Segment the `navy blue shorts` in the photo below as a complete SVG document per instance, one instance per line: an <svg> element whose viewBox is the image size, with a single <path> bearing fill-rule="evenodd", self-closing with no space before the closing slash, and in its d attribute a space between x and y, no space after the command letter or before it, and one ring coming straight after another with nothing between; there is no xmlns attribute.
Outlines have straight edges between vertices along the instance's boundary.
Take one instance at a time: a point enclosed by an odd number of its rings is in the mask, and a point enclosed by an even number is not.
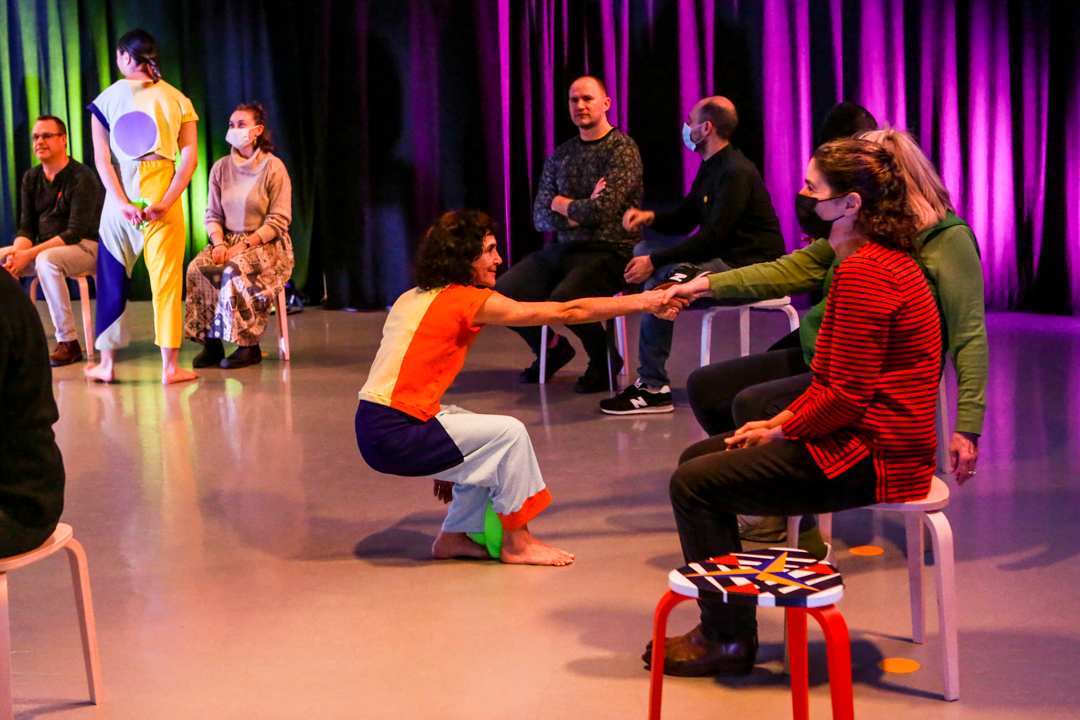
<svg viewBox="0 0 1080 720"><path fill-rule="evenodd" d="M461 464L464 460L463 455L436 417L426 422L394 408L362 400L359 404L355 420L356 437L359 449L366 462L375 470L382 473L411 477L432 476Z"/></svg>

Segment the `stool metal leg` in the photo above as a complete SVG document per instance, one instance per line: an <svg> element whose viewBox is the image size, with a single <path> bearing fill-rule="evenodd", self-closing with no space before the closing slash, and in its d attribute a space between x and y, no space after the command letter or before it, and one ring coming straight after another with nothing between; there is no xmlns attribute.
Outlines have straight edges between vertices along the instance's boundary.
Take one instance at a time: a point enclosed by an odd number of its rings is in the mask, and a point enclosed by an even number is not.
<svg viewBox="0 0 1080 720"><path fill-rule="evenodd" d="M654 619L653 645L651 658L650 687L649 720L660 720L661 714L663 676L665 653L666 627L668 617L672 609L679 604L693 598L668 591L661 600L656 609Z"/></svg>
<svg viewBox="0 0 1080 720"><path fill-rule="evenodd" d="M821 608L810 608L806 611L815 617L825 634L833 715L834 720L853 720L853 696L849 631L844 618L834 605Z"/></svg>
<svg viewBox="0 0 1080 720"><path fill-rule="evenodd" d="M787 520L787 531L786 546L792 548L798 548L799 528L802 516L789 516Z"/></svg>
<svg viewBox="0 0 1080 720"><path fill-rule="evenodd" d="M290 349L287 310L287 301L284 289L280 289L276 300L279 329L279 355L287 362L290 358Z"/></svg>
<svg viewBox="0 0 1080 720"><path fill-rule="evenodd" d="M10 630L8 599L8 587L6 573L0 573L0 720L14 720L13 707L11 669L11 653Z"/></svg>
<svg viewBox="0 0 1080 720"><path fill-rule="evenodd" d="M788 316L789 324L789 332L793 332L799 329L800 321L797 310L790 304L788 304L781 307L781 310Z"/></svg>
<svg viewBox="0 0 1080 720"><path fill-rule="evenodd" d="M959 699L958 643L956 621L956 598L954 552L952 531L948 520L942 511L924 514L932 538L937 586L939 618L939 633L941 637L943 671L944 675L944 700L954 701Z"/></svg>
<svg viewBox="0 0 1080 720"><path fill-rule="evenodd" d="M64 546L69 558L77 610L80 626L90 699L93 704L100 704L103 699L96 631L87 565L85 553L80 543L73 538Z"/></svg>
<svg viewBox="0 0 1080 720"><path fill-rule="evenodd" d="M740 348L741 356L746 358L750 353L750 310L749 306L744 306L739 308L740 340Z"/></svg>
<svg viewBox="0 0 1080 720"><path fill-rule="evenodd" d="M89 284L86 276L81 276L77 278L80 294L81 308L86 346L87 362L92 365L94 359L94 345L93 316L90 305Z"/></svg>
<svg viewBox="0 0 1080 720"><path fill-rule="evenodd" d="M613 373L613 364L612 353L618 351L616 345L616 324L612 318L603 323L605 333L607 369L609 384L609 390L613 392L616 390L616 377Z"/></svg>
<svg viewBox="0 0 1080 720"><path fill-rule="evenodd" d="M923 579L924 549L922 520L924 513L910 513L905 516L906 543L907 547L912 631L912 639L914 643L920 644L924 643L925 626Z"/></svg>
<svg viewBox="0 0 1080 720"><path fill-rule="evenodd" d="M786 608L785 617L787 629L787 650L789 654L793 716L794 720L808 720L809 716L808 648L807 633L806 609L795 607Z"/></svg>
<svg viewBox="0 0 1080 720"><path fill-rule="evenodd" d="M819 530L825 543L832 543L832 523L833 517L831 513L826 513L818 515L818 520Z"/></svg>
<svg viewBox="0 0 1080 720"><path fill-rule="evenodd" d="M700 366L703 367L711 363L711 350L712 328L714 316L718 308L710 308L705 311L702 319L700 361Z"/></svg>
<svg viewBox="0 0 1080 720"><path fill-rule="evenodd" d="M625 316L615 317L616 336L617 346L624 361L620 374L628 377L629 372L628 368L629 364L627 336Z"/></svg>
<svg viewBox="0 0 1080 720"><path fill-rule="evenodd" d="M546 384L547 351L548 337L548 327L545 325L541 327L541 345L539 359L540 366L539 371L539 384Z"/></svg>

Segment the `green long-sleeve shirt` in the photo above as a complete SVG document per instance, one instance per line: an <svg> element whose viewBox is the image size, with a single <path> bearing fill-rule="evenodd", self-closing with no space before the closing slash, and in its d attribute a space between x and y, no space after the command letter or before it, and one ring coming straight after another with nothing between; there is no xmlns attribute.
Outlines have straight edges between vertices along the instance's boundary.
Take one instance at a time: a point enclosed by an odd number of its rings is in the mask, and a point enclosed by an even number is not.
<svg viewBox="0 0 1080 720"><path fill-rule="evenodd" d="M921 234L917 242L919 249L914 258L926 275L941 312L943 340L957 373L958 389L957 414L954 431L981 434L986 405L986 389L988 370L988 348L986 336L982 267L977 242L971 229L964 221L950 213L942 222ZM715 298L748 297L767 299L820 290L827 294L838 258L826 239L818 239L806 247L772 262L757 264L709 276L710 287ZM800 326L800 336L808 367L827 302L823 300L803 317Z"/></svg>

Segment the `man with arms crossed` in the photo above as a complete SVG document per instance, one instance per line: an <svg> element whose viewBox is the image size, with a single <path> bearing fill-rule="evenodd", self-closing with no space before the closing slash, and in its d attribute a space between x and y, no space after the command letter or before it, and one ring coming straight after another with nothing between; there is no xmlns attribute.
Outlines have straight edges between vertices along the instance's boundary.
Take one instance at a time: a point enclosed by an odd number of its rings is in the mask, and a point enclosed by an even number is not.
<svg viewBox="0 0 1080 720"><path fill-rule="evenodd" d="M642 233L638 230L625 230L620 220L627 209L640 205L642 189L642 164L636 143L610 124L605 114L611 105L603 81L587 75L576 80L569 89L569 107L572 120L580 133L558 147L545 163L533 210L534 227L540 232L556 232L558 241L528 255L498 281L497 290L508 298L523 302L564 302L584 297L609 296L624 290L622 271ZM608 388L608 338L601 323L591 322L570 328L580 339L590 359L587 371L577 382L574 390L580 393L599 392ZM553 333L548 347L547 378L573 359L575 352L566 337ZM540 327L514 327L539 358L541 337ZM522 383L539 383L539 359L518 376ZM624 361L617 354L612 357L612 373L618 373Z"/></svg>

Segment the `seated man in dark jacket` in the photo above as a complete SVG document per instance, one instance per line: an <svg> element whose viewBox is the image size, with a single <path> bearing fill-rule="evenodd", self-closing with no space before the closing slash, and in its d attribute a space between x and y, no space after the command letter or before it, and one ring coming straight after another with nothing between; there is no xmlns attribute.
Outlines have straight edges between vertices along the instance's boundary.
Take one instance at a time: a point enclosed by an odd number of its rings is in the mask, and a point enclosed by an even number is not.
<svg viewBox="0 0 1080 720"><path fill-rule="evenodd" d="M696 102L683 126L683 141L688 149L701 154L702 161L690 191L673 213L658 213L631 208L623 216L623 227L633 232L648 224L664 235L686 235L698 228L697 234L673 245L648 240L638 245L623 278L629 283L645 283L645 290L671 280L684 282L706 272L719 272L777 259L786 252L774 207L757 167L729 142L737 124L737 111L729 99L715 95ZM674 409L665 364L672 348L673 322L652 316L643 316L639 341L639 380L616 397L600 401L601 410L611 415L670 412Z"/></svg>
<svg viewBox="0 0 1080 720"><path fill-rule="evenodd" d="M43 544L55 530L63 509L65 474L61 454L51 426L58 420L58 410L54 399L46 338L40 317L21 286L9 273L0 272L0 558L30 551Z"/></svg>

